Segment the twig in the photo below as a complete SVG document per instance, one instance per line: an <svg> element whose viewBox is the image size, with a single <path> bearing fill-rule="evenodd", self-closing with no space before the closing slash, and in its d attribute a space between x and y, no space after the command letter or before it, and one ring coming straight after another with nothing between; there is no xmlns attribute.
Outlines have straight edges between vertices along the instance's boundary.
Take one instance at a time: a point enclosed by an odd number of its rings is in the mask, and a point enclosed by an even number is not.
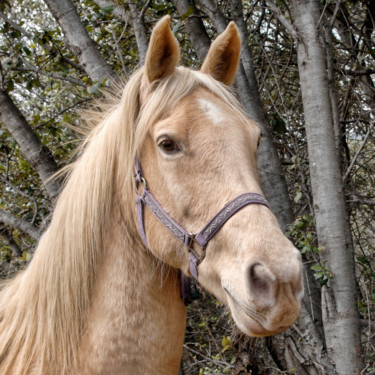
<svg viewBox="0 0 375 375"><path fill-rule="evenodd" d="M151 0L150 0L146 1L146 2L141 11L139 14L140 19L143 20L145 12L149 6L151 2Z"/></svg>
<svg viewBox="0 0 375 375"><path fill-rule="evenodd" d="M53 121L59 116L70 110L75 107L83 103L91 100L91 98L85 98L81 100L68 107L64 109L53 117L51 118L47 121L36 126L35 125L35 129L38 129L44 126Z"/></svg>
<svg viewBox="0 0 375 375"><path fill-rule="evenodd" d="M87 86L83 81L77 78L69 76L67 76L57 73L52 73L46 72L42 70L42 67L39 68L31 64L23 59L21 59L26 68L12 68L12 70L17 71L32 71L38 74L60 80L64 80L79 86L84 87L86 88Z"/></svg>
<svg viewBox="0 0 375 375"><path fill-rule="evenodd" d="M190 351L197 355L198 355L204 359L222 367L226 367L230 365L230 364L222 360L217 360L209 357L200 352L193 349L185 344L184 343L184 348L185 348Z"/></svg>
<svg viewBox="0 0 375 375"><path fill-rule="evenodd" d="M329 24L330 28L332 28L335 21L337 17L338 12L340 8L342 1L343 0L337 0L334 11L332 15L330 21L329 19Z"/></svg>
<svg viewBox="0 0 375 375"><path fill-rule="evenodd" d="M34 213L31 223L34 224L37 217L38 211L38 204L36 198L33 197L25 193L21 190L15 185L11 182L10 182L8 178L1 176L0 175L0 179L4 182L13 190L17 193L26 198L32 201L34 205Z"/></svg>
<svg viewBox="0 0 375 375"><path fill-rule="evenodd" d="M270 8L279 20L284 27L285 27L292 37L295 42L299 41L299 37L297 32L294 27L286 18L282 12L277 5L270 0L266 0L266 1Z"/></svg>
<svg viewBox="0 0 375 375"><path fill-rule="evenodd" d="M127 24L125 24L122 33L119 38L118 41L115 34L115 31L112 33L116 48L117 53L119 57L122 67L125 77L127 76L127 72L126 67L121 50L118 43L122 38L123 35L127 27Z"/></svg>
<svg viewBox="0 0 375 375"><path fill-rule="evenodd" d="M365 136L360 146L352 160L343 177L343 181L345 182L351 171L356 161L366 142L369 136L374 125L374 124L372 121Z"/></svg>

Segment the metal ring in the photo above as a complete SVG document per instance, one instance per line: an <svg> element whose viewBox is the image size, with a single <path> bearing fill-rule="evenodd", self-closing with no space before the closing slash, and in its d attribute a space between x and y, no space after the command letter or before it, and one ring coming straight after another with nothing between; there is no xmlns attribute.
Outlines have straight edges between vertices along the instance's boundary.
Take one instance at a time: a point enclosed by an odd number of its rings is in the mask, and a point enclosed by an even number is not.
<svg viewBox="0 0 375 375"><path fill-rule="evenodd" d="M136 180L135 186L135 190L137 195L140 196L141 196L141 195L138 190L140 185L143 184L144 186L144 190L147 190L147 183L144 177L142 175L137 182Z"/></svg>

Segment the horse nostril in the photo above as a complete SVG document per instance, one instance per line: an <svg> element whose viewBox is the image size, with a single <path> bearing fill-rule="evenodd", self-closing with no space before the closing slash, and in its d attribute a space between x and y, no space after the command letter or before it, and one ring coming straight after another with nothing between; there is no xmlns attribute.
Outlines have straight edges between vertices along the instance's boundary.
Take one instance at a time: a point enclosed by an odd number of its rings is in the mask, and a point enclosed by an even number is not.
<svg viewBox="0 0 375 375"><path fill-rule="evenodd" d="M261 308L268 308L272 307L275 303L275 298L276 278L272 272L264 264L257 262L255 262L250 265L248 269L249 284L249 290L250 294L254 300L254 303Z"/></svg>

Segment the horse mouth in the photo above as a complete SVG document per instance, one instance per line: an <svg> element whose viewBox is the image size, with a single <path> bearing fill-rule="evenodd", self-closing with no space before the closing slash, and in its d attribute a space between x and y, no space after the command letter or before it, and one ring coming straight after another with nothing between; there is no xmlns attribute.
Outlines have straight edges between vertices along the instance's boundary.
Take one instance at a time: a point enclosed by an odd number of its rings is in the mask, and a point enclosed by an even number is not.
<svg viewBox="0 0 375 375"><path fill-rule="evenodd" d="M253 310L249 307L239 301L224 287L225 292L229 298L229 305L233 318L239 329L249 336L258 337L264 337L273 335L281 333L287 330L291 326L281 326L275 329L269 330L264 327L265 323L261 322L265 320L262 315Z"/></svg>

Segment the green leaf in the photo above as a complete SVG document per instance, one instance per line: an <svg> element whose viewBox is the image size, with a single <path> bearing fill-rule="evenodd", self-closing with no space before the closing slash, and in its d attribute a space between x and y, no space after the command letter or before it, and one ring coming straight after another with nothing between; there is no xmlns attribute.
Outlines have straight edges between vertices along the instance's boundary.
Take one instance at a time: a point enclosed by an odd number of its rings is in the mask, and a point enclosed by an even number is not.
<svg viewBox="0 0 375 375"><path fill-rule="evenodd" d="M24 45L23 49L25 53L29 56L31 53L31 51L25 46Z"/></svg>
<svg viewBox="0 0 375 375"><path fill-rule="evenodd" d="M114 6L113 5L109 5L107 6L101 7L101 9L104 13L108 14L112 12L114 10Z"/></svg>

